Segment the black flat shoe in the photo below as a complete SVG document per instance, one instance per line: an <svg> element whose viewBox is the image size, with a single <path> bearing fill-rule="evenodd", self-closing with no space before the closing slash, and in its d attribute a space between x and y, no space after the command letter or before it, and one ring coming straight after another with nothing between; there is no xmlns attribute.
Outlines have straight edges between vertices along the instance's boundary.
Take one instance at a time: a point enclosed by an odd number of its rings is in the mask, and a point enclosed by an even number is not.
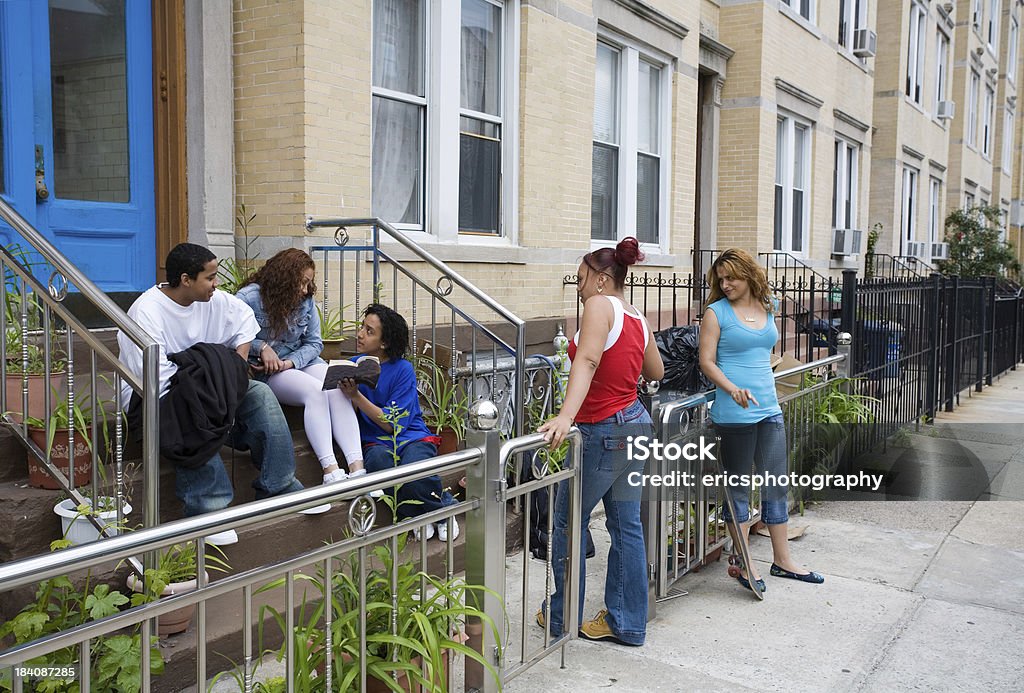
<svg viewBox="0 0 1024 693"><path fill-rule="evenodd" d="M781 577L814 584L820 584L824 582L824 577L814 571L804 574L799 574L788 571L781 568L777 564L773 563L770 569L770 574L775 577Z"/></svg>
<svg viewBox="0 0 1024 693"><path fill-rule="evenodd" d="M741 575L737 575L736 578L739 583L746 589L751 589L749 581ZM766 590L766 584L764 580L759 578L755 581L763 594Z"/></svg>

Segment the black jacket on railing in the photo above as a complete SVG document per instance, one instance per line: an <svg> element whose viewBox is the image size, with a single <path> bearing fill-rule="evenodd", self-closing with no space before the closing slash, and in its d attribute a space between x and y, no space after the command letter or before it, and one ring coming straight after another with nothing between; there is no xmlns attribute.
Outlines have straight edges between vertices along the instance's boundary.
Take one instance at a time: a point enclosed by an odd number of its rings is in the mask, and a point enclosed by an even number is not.
<svg viewBox="0 0 1024 693"><path fill-rule="evenodd" d="M233 349L217 344L199 343L183 351L166 357L179 367L170 380L170 388L160 401L159 431L161 455L176 465L191 468L201 467L223 446L232 428L238 406L248 390L247 365ZM137 433L141 432L141 400L134 394L129 409L129 424Z"/></svg>

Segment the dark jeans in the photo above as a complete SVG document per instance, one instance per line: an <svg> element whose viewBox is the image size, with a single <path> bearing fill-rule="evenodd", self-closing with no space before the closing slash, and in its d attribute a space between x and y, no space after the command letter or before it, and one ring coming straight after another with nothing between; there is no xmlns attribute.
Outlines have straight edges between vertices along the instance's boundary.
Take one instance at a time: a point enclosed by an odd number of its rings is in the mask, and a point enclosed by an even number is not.
<svg viewBox="0 0 1024 693"><path fill-rule="evenodd" d="M253 484L258 499L303 489L302 485L294 476L295 464L292 436L276 397L266 384L251 380L248 389L237 410L235 424L227 440L228 445L236 449L250 451L253 464L258 468L259 474ZM176 495L183 502L185 517L223 509L233 500L233 487L221 456L218 452L206 464L194 469L176 467Z"/></svg>
<svg viewBox="0 0 1024 693"><path fill-rule="evenodd" d="M455 503L454 499L448 491L442 491L441 480L437 474L399 485L397 497L398 502L397 519L402 520L417 516ZM399 448L398 465L405 465L436 457L438 453L435 444L423 440L409 442ZM392 468L397 465L389 445L373 445L364 449L364 465L368 473L380 471ZM388 494L393 495L393 489L387 489Z"/></svg>

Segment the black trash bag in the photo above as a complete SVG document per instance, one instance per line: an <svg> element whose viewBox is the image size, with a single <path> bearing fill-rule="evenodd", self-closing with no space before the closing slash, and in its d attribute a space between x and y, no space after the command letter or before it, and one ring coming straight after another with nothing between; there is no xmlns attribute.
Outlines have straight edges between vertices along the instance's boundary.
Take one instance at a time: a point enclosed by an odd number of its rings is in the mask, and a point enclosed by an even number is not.
<svg viewBox="0 0 1024 693"><path fill-rule="evenodd" d="M541 560L547 560L548 538L548 488L553 490L558 487L542 487L530 494L531 512L531 519L529 531L529 549L534 558ZM585 558L595 557L596 551L589 525L585 530Z"/></svg>
<svg viewBox="0 0 1024 693"><path fill-rule="evenodd" d="M662 389L676 390L688 394L707 391L713 387L712 383L705 377L699 367L698 343L699 337L699 326L695 325L672 327L655 333L655 340L665 365L665 374L662 380Z"/></svg>

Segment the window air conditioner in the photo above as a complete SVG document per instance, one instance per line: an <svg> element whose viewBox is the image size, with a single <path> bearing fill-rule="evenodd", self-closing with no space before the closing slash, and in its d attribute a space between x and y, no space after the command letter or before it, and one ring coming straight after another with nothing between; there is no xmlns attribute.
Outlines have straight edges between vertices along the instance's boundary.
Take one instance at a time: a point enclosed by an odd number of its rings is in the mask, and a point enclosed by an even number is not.
<svg viewBox="0 0 1024 693"><path fill-rule="evenodd" d="M939 102L938 101L936 117L942 120L952 120L955 116L955 102L953 101L944 100Z"/></svg>
<svg viewBox="0 0 1024 693"><path fill-rule="evenodd" d="M858 254L860 250L862 231L858 229L833 229L833 235L832 254L842 256Z"/></svg>
<svg viewBox="0 0 1024 693"><path fill-rule="evenodd" d="M876 49L877 37L875 32L867 29L858 29L854 31L853 49L853 53L856 57L863 58L875 57L876 53Z"/></svg>
<svg viewBox="0 0 1024 693"><path fill-rule="evenodd" d="M906 244L906 255L915 258L923 259L926 253L926 243L917 241L908 241Z"/></svg>
<svg viewBox="0 0 1024 693"><path fill-rule="evenodd" d="M931 260L948 260L948 244L943 242L941 243L931 243Z"/></svg>

